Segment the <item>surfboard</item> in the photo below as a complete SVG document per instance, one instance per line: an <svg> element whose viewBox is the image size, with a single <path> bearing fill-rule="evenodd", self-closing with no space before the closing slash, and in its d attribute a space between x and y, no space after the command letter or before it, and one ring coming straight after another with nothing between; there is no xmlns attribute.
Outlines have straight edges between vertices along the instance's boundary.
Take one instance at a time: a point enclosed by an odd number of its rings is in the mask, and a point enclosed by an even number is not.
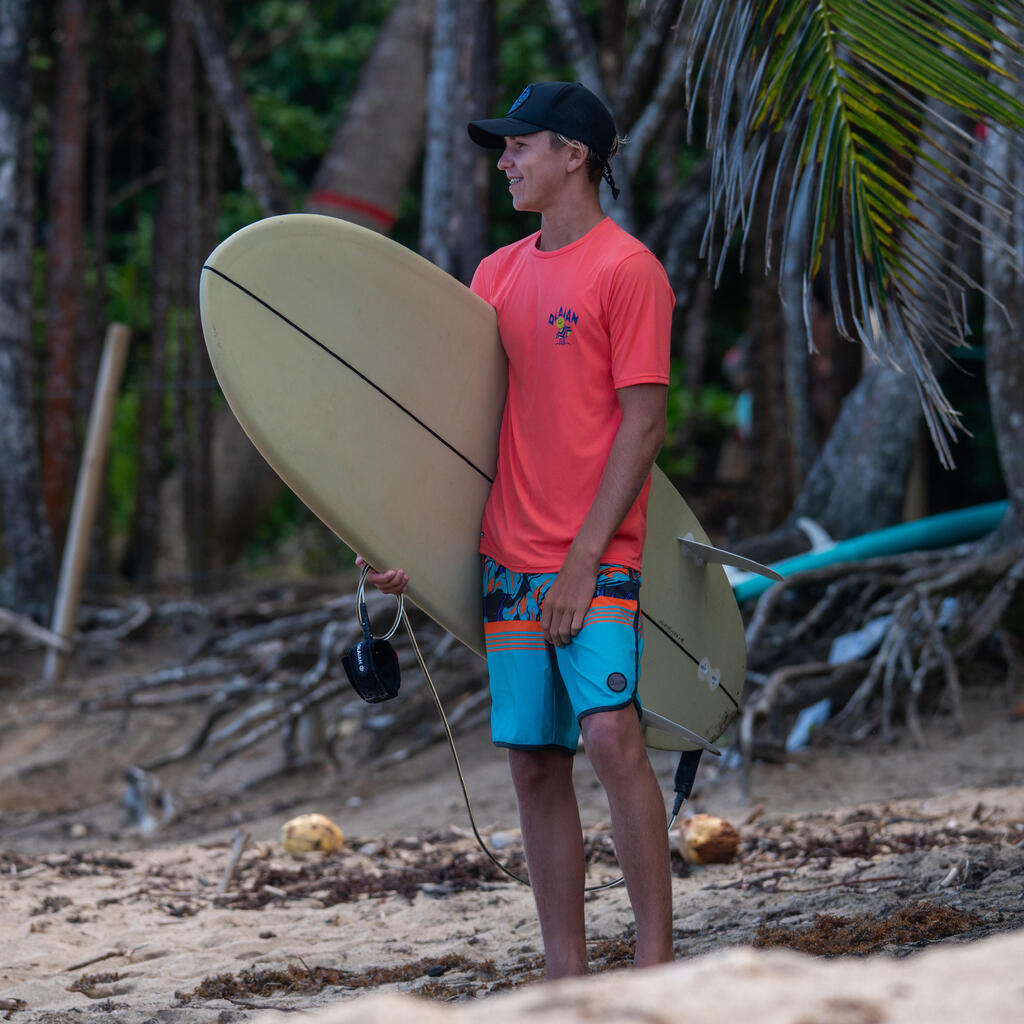
<svg viewBox="0 0 1024 1024"><path fill-rule="evenodd" d="M495 472L499 427L507 386L507 367L493 309L459 282L413 252L378 234L333 217L299 214L269 218L241 229L216 247L201 271L200 304L203 329L214 371L230 407L257 448L288 485L338 537L378 567L403 567L410 576L408 598L470 648L484 656L478 547L481 516ZM745 646L741 616L721 563L691 557L680 538L708 544L708 537L670 481L656 468L652 478L641 593L644 648L639 689L646 743L661 750L710 749L736 715L744 680Z"/></svg>

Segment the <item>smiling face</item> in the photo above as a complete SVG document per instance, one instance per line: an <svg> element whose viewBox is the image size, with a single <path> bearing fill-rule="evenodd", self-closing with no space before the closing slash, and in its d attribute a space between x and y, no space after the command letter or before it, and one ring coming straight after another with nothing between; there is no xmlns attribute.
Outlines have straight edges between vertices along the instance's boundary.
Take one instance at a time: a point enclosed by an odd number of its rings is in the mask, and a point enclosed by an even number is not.
<svg viewBox="0 0 1024 1024"><path fill-rule="evenodd" d="M550 131L542 131L528 135L505 137L505 148L497 164L498 169L506 174L514 208L520 211L531 211L543 213L559 203L565 195L573 169L579 161L574 151L567 147L555 147L552 143Z"/></svg>

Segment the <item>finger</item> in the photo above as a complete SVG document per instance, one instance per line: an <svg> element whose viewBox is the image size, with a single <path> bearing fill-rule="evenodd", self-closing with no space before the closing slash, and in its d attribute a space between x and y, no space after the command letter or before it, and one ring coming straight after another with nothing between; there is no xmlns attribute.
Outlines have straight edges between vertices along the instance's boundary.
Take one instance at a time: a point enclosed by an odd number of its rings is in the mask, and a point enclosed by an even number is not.
<svg viewBox="0 0 1024 1024"><path fill-rule="evenodd" d="M393 596L397 596L405 592L408 584L408 576L403 570L392 570L387 574L389 578L386 583L381 589L386 593Z"/></svg>
<svg viewBox="0 0 1024 1024"><path fill-rule="evenodd" d="M371 570L367 575L367 581L385 594L396 595L403 593L406 589L408 584L408 575L401 569L393 569L382 572Z"/></svg>
<svg viewBox="0 0 1024 1024"><path fill-rule="evenodd" d="M547 625L545 632L545 639L554 646L561 647L565 647L567 640L566 631L563 625L564 620L564 616L562 612L556 610L550 613L550 620Z"/></svg>
<svg viewBox="0 0 1024 1024"><path fill-rule="evenodd" d="M571 629L571 613L567 611L563 611L557 617L552 626L551 631L554 643L559 647L566 647L572 638Z"/></svg>
<svg viewBox="0 0 1024 1024"><path fill-rule="evenodd" d="M545 642L549 643L553 643L551 632L551 608L546 602L542 607L540 623L542 628L542 632Z"/></svg>

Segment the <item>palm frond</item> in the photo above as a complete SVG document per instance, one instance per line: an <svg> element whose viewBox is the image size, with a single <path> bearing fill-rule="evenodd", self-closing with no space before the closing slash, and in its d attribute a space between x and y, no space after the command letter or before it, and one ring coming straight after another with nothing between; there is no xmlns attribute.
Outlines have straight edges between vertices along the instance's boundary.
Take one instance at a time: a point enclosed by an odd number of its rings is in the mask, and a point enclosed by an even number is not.
<svg viewBox="0 0 1024 1024"><path fill-rule="evenodd" d="M989 125L1024 131L1024 107L1006 86L1024 76L1024 49L996 27L1000 23L1021 27L1024 12L1017 0L686 0L684 12L693 22L693 44L686 69L691 125L699 89L707 107L707 144L712 152L712 201L704 253L719 249L719 273L727 240L740 230L745 243L766 174L770 175L766 249L770 265L772 235L782 224L788 244L797 244L809 280L827 259L836 326L846 338L862 342L873 356L915 375L929 428L942 460L948 464L959 417L944 398L933 371L935 355L966 343L966 292L979 286L966 271L955 239L985 232L978 211L987 207L1009 221L1013 186L995 176L978 157L975 135ZM811 214L794 229L790 214L799 194L808 198ZM1012 248L1004 246L1007 261L1016 259Z"/></svg>

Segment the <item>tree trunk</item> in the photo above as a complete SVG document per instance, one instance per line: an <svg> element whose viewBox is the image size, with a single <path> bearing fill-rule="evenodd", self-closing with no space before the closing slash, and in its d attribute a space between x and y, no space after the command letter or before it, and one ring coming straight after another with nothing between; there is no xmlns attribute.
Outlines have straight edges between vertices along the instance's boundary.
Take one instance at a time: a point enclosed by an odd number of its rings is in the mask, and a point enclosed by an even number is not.
<svg viewBox="0 0 1024 1024"><path fill-rule="evenodd" d="M808 228L809 206L809 191L802 187L798 192L784 236L781 258L780 279L781 316L783 326L787 411L792 453L791 475L796 487L800 487L812 464L816 453L815 428L812 404L812 390L810 368L811 344L810 321L810 293L804 289L806 253L802 251L802 243Z"/></svg>
<svg viewBox="0 0 1024 1024"><path fill-rule="evenodd" d="M1024 401L1024 344L1021 337L1024 324L1024 201L1020 195L1024 185L1024 146L1019 134L1003 129L988 128L984 143L979 146L979 157L1006 182L1011 204L1009 226L987 204L984 210L985 225L994 236L1004 238L1015 251L1017 266L990 244L982 246L984 282L994 301L988 301L985 318L986 378L999 455L1011 507L999 531L1000 541L1019 542L1024 536ZM999 27L1019 44L1024 43L1024 31L1004 21ZM1024 100L1024 86L1018 80L1010 86L1019 102ZM1004 67L1009 63L1001 47L995 54L996 63ZM995 202L1006 201L1005 195L989 197Z"/></svg>
<svg viewBox="0 0 1024 1024"><path fill-rule="evenodd" d="M414 171L423 146L426 117L427 82L430 54L432 3L428 0L400 0L380 30L373 49L363 68L357 90L348 104L343 120L313 180L305 207L312 212L336 216L388 234L397 218L400 202Z"/></svg>
<svg viewBox="0 0 1024 1024"><path fill-rule="evenodd" d="M129 578L149 583L154 579L163 512L160 490L162 481L165 437L164 413L167 378L168 327L177 276L180 272L181 257L177 217L181 204L180 162L175 129L176 105L172 99L176 94L174 60L181 45L181 19L172 13L169 27L170 45L165 74L167 102L164 119L162 157L166 173L161 190L152 246L151 327L147 372L140 402L138 429L138 464L132 525L122 564L122 571Z"/></svg>
<svg viewBox="0 0 1024 1024"><path fill-rule="evenodd" d="M185 9L179 4L171 6L170 75L170 138L167 192L169 210L167 247L173 269L170 282L170 332L176 357L174 399L174 422L175 450L183 476L181 511L190 575L193 580L204 571L202 550L206 541L198 524L203 519L196 487L196 456L193 432L195 408L191 381L193 347L202 344L196 332L195 276L191 269L200 265L199 244L195 237L198 212L198 146L196 141L195 78L194 53Z"/></svg>
<svg viewBox="0 0 1024 1024"><path fill-rule="evenodd" d="M667 34L662 59L662 71L650 96L642 110L628 128L629 143L624 150L622 160L627 175L630 180L635 179L651 150L661 139L661 133L666 123L679 112L684 91L686 60L690 47L691 33L689 23L680 23Z"/></svg>
<svg viewBox="0 0 1024 1024"><path fill-rule="evenodd" d="M390 231L423 147L432 3L428 0L400 0L380 31L334 140L315 175L306 206L310 212L338 215L378 230ZM209 499L206 504L211 567L222 566L238 558L282 491L282 483L248 439L229 410L222 409L205 423L198 421L198 435L211 439L198 445L196 469L201 474L199 460L208 458ZM252 145L254 119L237 108L246 98L230 86L231 75L218 33L204 31L217 23L216 5L204 4L201 12L206 52L196 26L198 15L193 14L193 29L208 81L228 125L240 161L247 153L249 179L263 179L263 191L273 192L271 183L279 179L270 154ZM168 528L160 533L159 574L187 572L187 553L180 548L186 526L177 518L185 486L180 469L164 480L159 503L169 516ZM209 204L217 202L212 188L219 172L209 164L213 144L207 141L204 180ZM200 359L205 370L195 378L210 376L205 348ZM216 221L213 208L206 209L207 225ZM217 135L217 125L209 121L207 130ZM208 236L204 249L207 253L215 241ZM228 115L228 106L235 110L234 123Z"/></svg>
<svg viewBox="0 0 1024 1024"><path fill-rule="evenodd" d="M78 374L79 390L84 399L81 413L87 416L97 377L107 325L108 211L110 129L107 98L109 54L108 40L110 29L109 0L98 0L95 24L96 39L93 48L93 108L91 132L92 140L92 181L89 216L91 222L94 282L89 310L87 336L84 340L80 370ZM89 560L89 570L92 575L103 578L110 575L109 499L108 488L102 488L99 494Z"/></svg>
<svg viewBox="0 0 1024 1024"><path fill-rule="evenodd" d="M807 516L816 520L835 538L845 538L900 521L907 472L920 426L920 405L914 378L883 364L868 365L859 383L843 405L827 446L812 468L794 508L792 517Z"/></svg>
<svg viewBox="0 0 1024 1024"><path fill-rule="evenodd" d="M436 26L425 159L420 252L467 285L487 249L486 214L489 177L493 172L493 154L474 145L465 133L466 122L489 114L493 58L493 0L439 0Z"/></svg>
<svg viewBox="0 0 1024 1024"><path fill-rule="evenodd" d="M778 274L759 265L751 269L752 289L748 330L752 341L750 355L750 388L753 393L753 426L752 474L757 492L757 529L769 530L784 520L793 500L792 460L786 401L785 344L780 308L777 300Z"/></svg>
<svg viewBox="0 0 1024 1024"><path fill-rule="evenodd" d="M616 112L626 126L632 124L639 115L642 103L649 92L658 70L659 58L670 30L679 15L680 0L659 0L644 5L644 20L639 29L637 39L627 58L615 94Z"/></svg>
<svg viewBox="0 0 1024 1024"><path fill-rule="evenodd" d="M450 230L453 184L454 127L456 114L455 99L459 49L457 44L458 0L435 0L434 28L431 51L431 65L427 89L428 101L420 233L420 253L447 272L451 272L453 261Z"/></svg>
<svg viewBox="0 0 1024 1024"><path fill-rule="evenodd" d="M699 255L702 237L705 231L710 203L710 158L705 157L694 169L686 182L671 202L663 204L658 214L644 233L642 241L661 259L676 297L675 318L682 319L692 303L698 279L706 268Z"/></svg>
<svg viewBox="0 0 1024 1024"><path fill-rule="evenodd" d="M453 261L452 273L468 285L479 263L488 254L487 225L487 200L491 175L495 173L493 152L480 149L469 140L465 126L469 121L489 116L493 99L494 65L494 0L460 0L459 24L464 28L460 35L458 76L456 82L456 107L458 112L454 126L454 180L457 184L453 191L451 226Z"/></svg>
<svg viewBox="0 0 1024 1024"><path fill-rule="evenodd" d="M29 0L0 0L0 251L0 512L3 518L3 534L10 565L0 580L0 603L41 620L47 619L55 585L53 552L40 483L40 459L26 364L31 345L30 288L32 203L31 199L31 134L28 128L29 86Z"/></svg>
<svg viewBox="0 0 1024 1024"><path fill-rule="evenodd" d="M610 97L617 98L617 90L624 59L624 45L626 30L628 5L626 0L605 0L601 6L600 37L598 60L600 71Z"/></svg>
<svg viewBox="0 0 1024 1024"><path fill-rule="evenodd" d="M186 266L192 270L184 275L179 302L188 340L185 391L190 412L188 428L189 478L186 482L189 504L186 517L189 559L194 589L202 590L211 566L212 478L210 471L210 411L211 392L207 384L213 375L201 329L195 271L210 250L207 241L216 222L216 196L210 201L203 187L197 77L194 51L190 43L186 48L186 61L188 69L188 92L183 126L185 199ZM208 142L214 151L211 157L214 167L219 167L220 132ZM206 206L213 206L209 228L206 219Z"/></svg>
<svg viewBox="0 0 1024 1024"><path fill-rule="evenodd" d="M288 212L291 204L271 156L259 133L259 129L237 75L230 63L210 5L200 0L183 0L187 5L197 48L201 56L210 88L229 127L242 169L243 185L252 191L265 216Z"/></svg>
<svg viewBox="0 0 1024 1024"><path fill-rule="evenodd" d="M43 492L50 526L55 538L63 536L70 510L75 452L74 406L76 342L79 336L83 291L82 259L85 174L84 157L87 116L88 62L85 46L85 0L63 0L61 21L62 27L58 65L52 162L51 160L47 290L48 296L47 364L43 422Z"/></svg>
<svg viewBox="0 0 1024 1024"><path fill-rule="evenodd" d="M603 101L610 111L615 112L602 76L597 45L581 11L577 0L547 0L547 5L554 25L578 80ZM635 217L631 182L628 174L621 170L616 182L621 194L618 200L613 199L607 182L601 183L601 196L605 211L617 223L627 231L635 232ZM622 134L623 126L616 121L617 130Z"/></svg>

